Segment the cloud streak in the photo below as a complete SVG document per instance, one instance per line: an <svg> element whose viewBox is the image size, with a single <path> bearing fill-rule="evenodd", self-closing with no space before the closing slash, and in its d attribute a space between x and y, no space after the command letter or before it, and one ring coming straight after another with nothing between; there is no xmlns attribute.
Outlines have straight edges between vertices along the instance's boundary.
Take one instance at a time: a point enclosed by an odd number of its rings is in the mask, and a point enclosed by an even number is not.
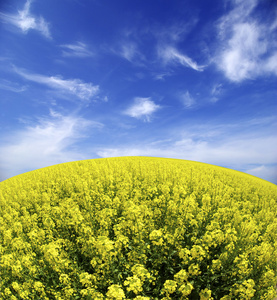
<svg viewBox="0 0 277 300"><path fill-rule="evenodd" d="M193 98L189 92L190 91L186 91L186 92L180 95L180 99L185 108L187 108L188 109L193 107L196 103L195 99Z"/></svg>
<svg viewBox="0 0 277 300"><path fill-rule="evenodd" d="M11 91L15 93L20 93L26 91L26 90L28 87L24 85L20 85L11 81L3 79L1 80L0 81L0 89Z"/></svg>
<svg viewBox="0 0 277 300"><path fill-rule="evenodd" d="M204 67L204 66L199 65L189 57L187 55L183 54L176 49L175 47L171 46L159 46L158 49L158 56L162 59L165 64L179 64L185 67L191 68L195 70L196 71L203 71Z"/></svg>
<svg viewBox="0 0 277 300"><path fill-rule="evenodd" d="M121 46L121 50L119 52L120 55L127 60L131 62L136 58L134 57L140 56L139 52L135 43L127 42L129 43L123 43Z"/></svg>
<svg viewBox="0 0 277 300"><path fill-rule="evenodd" d="M167 140L161 143L153 142L146 143L142 141L124 145L120 147L108 147L98 150L97 154L102 157L131 156L149 156L175 158L197 161L208 163L238 170L257 176L277 184L276 171L272 166L277 163L277 156L275 150L277 146L277 136L271 132L273 129L268 120L253 120L249 122L235 124L201 125L190 126L187 128L176 128L162 137ZM262 124L263 129L257 130L257 123Z"/></svg>
<svg viewBox="0 0 277 300"><path fill-rule="evenodd" d="M222 84L218 83L219 84L215 84L212 88L210 93L211 97L211 102L215 103L216 102L218 101L220 96L221 96L223 88Z"/></svg>
<svg viewBox="0 0 277 300"><path fill-rule="evenodd" d="M128 109L124 111L124 115L125 114L131 117L139 119L142 119L148 122L150 121L150 119L151 115L159 109L161 108L160 105L155 104L152 100L149 100L152 98L142 98L139 97L135 98L134 102Z"/></svg>
<svg viewBox="0 0 277 300"><path fill-rule="evenodd" d="M80 57L80 58L93 56L93 52L90 51L85 43L79 42L74 43L76 44L69 44L61 45L60 47L64 49L62 52L63 56L68 57Z"/></svg>
<svg viewBox="0 0 277 300"><path fill-rule="evenodd" d="M99 93L99 86L84 82L79 79L64 79L60 76L50 76L50 77L43 75L30 73L24 70L19 70L21 69L14 68L15 72L22 77L30 81L45 85L53 89L63 93L75 96L84 101L88 101Z"/></svg>
<svg viewBox="0 0 277 300"><path fill-rule="evenodd" d="M25 33L32 29L37 31L41 34L48 38L51 38L51 36L48 23L41 16L37 17L31 14L30 11L30 7L32 2L31 0L27 0L27 1L24 6L23 10L19 10L17 14L8 14L0 13L0 18L5 22L13 25L19 28Z"/></svg>
<svg viewBox="0 0 277 300"><path fill-rule="evenodd" d="M111 53L112 53L120 57L137 66L144 66L146 59L145 57L140 50L137 43L128 39L124 39L116 46L110 49Z"/></svg>
<svg viewBox="0 0 277 300"><path fill-rule="evenodd" d="M254 176L260 177L261 178L266 179L276 184L277 184L277 168L276 164L274 165L270 165L268 166L264 165L260 165L256 167L249 169L248 168L245 172Z"/></svg>
<svg viewBox="0 0 277 300"><path fill-rule="evenodd" d="M87 120L78 116L64 115L51 111L50 116L42 118L36 123L12 134L2 140L2 144L0 147L0 167L1 173L9 177L35 169L44 167L55 164L77 160L84 159L84 152L74 148L77 142L86 137L86 131L93 128L96 130L104 126L103 124ZM1 178L2 180L7 178Z"/></svg>

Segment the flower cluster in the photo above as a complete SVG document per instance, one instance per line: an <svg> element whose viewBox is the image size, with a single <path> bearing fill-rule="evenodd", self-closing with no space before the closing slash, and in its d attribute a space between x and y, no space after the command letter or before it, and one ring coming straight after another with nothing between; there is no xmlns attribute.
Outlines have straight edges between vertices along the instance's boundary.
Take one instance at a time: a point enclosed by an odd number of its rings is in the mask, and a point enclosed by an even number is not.
<svg viewBox="0 0 277 300"><path fill-rule="evenodd" d="M252 299L272 300L276 296L277 258L277 187L263 180L238 172L210 165L187 161L145 157L125 157L72 162L34 171L17 176L0 183L0 299L55 299L60 300L83 299L114 300L189 299L212 300Z"/></svg>

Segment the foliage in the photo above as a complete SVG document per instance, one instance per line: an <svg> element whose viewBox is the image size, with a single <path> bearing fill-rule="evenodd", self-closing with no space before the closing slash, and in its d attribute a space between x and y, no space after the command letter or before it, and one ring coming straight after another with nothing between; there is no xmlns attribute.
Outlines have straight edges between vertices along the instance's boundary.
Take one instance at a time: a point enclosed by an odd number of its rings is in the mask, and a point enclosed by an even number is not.
<svg viewBox="0 0 277 300"><path fill-rule="evenodd" d="M201 163L180 160L144 157L125 157L72 162L37 170L14 177L0 183L0 203L1 207L0 228L0 299L134 299L139 300L154 299L198 299L202 300L221 299L273 299L275 295L277 242L277 187L273 184L240 172Z"/></svg>

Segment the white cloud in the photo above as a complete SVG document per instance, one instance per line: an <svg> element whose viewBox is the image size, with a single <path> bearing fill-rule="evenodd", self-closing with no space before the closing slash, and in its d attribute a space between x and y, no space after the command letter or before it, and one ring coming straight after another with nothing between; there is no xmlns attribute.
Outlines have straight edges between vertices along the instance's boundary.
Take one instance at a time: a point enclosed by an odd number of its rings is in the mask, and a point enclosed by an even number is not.
<svg viewBox="0 0 277 300"><path fill-rule="evenodd" d="M8 80L4 79L1 79L0 82L0 89L2 89L10 91L17 93L19 93L24 92L27 88L27 86L23 85L19 85L18 83L12 82Z"/></svg>
<svg viewBox="0 0 277 300"><path fill-rule="evenodd" d="M155 26L151 27L148 28L148 32L152 33L161 45L162 44L167 43L171 44L175 44L179 42L184 40L186 37L192 30L198 22L199 20L192 12L188 17L180 21L174 20L174 22L170 24L169 25L167 21L164 25L160 23Z"/></svg>
<svg viewBox="0 0 277 300"><path fill-rule="evenodd" d="M166 79L164 78L172 75L171 72L162 72L160 73L153 73L153 76L155 80L160 80L162 81Z"/></svg>
<svg viewBox="0 0 277 300"><path fill-rule="evenodd" d="M77 116L65 116L51 110L50 116L45 118L40 118L38 123L16 132L2 140L2 144L0 147L0 168L3 179L25 172L35 169L44 167L55 164L77 160L84 159L84 152L74 148L76 142L86 137L85 133L88 129L95 128L101 128L103 124L87 120Z"/></svg>
<svg viewBox="0 0 277 300"><path fill-rule="evenodd" d="M126 43L121 45L121 49L120 53L122 57L123 57L127 60L131 62L138 53L137 46L133 43Z"/></svg>
<svg viewBox="0 0 277 300"><path fill-rule="evenodd" d="M26 33L31 29L39 31L41 34L48 38L51 38L51 36L48 23L41 17L37 17L32 15L30 12L31 0L27 0L27 1L24 6L23 10L19 10L17 14L8 14L0 13L0 18L4 20L4 21L13 25L19 28L25 33Z"/></svg>
<svg viewBox="0 0 277 300"><path fill-rule="evenodd" d="M277 75L277 51L273 53L272 56L267 59L267 61L265 61L264 69L268 72L271 73L275 73L273 74Z"/></svg>
<svg viewBox="0 0 277 300"><path fill-rule="evenodd" d="M226 35L226 34L230 34L231 31L232 33L232 26L241 22L242 22L248 18L256 6L258 2L258 0L230 0L229 2L233 7L229 12L229 13L220 18L218 26L220 37L224 39Z"/></svg>
<svg viewBox="0 0 277 300"><path fill-rule="evenodd" d="M64 49L62 53L63 53L63 56L70 57L86 57L93 56L93 52L91 52L86 44L81 42L78 42L74 44L68 44L62 45L60 46Z"/></svg>
<svg viewBox="0 0 277 300"><path fill-rule="evenodd" d="M246 173L250 174L254 176L259 177L274 183L277 184L277 168L276 164L275 166L268 165L270 166L261 165L260 166L250 169L246 170Z"/></svg>
<svg viewBox="0 0 277 300"><path fill-rule="evenodd" d="M135 99L134 104L127 109L124 113L125 114L131 117L137 118L139 119L141 118L147 121L150 121L150 116L156 111L160 108L160 106L156 104L151 100L150 99L152 98L142 98L138 97L136 98Z"/></svg>
<svg viewBox="0 0 277 300"><path fill-rule="evenodd" d="M131 63L140 66L142 66L145 59L144 55L141 53L137 45L138 44L133 41L127 40L123 40L118 46L110 50L113 52L113 53L125 59Z"/></svg>
<svg viewBox="0 0 277 300"><path fill-rule="evenodd" d="M215 84L212 88L211 93L213 96L217 96L221 93L222 89L222 84Z"/></svg>
<svg viewBox="0 0 277 300"><path fill-rule="evenodd" d="M219 35L222 45L221 49L215 61L219 69L224 73L226 77L232 81L237 82L258 77L258 76L268 74L277 74L276 52L276 45L274 41L273 33L276 29L275 26L268 26L268 20L265 20L264 23L256 21L251 15L258 3L256 0L248 0L244 1L233 1L234 7L230 12L230 13L221 18L218 25Z"/></svg>
<svg viewBox="0 0 277 300"><path fill-rule="evenodd" d="M116 147L107 147L98 150L97 154L102 157L131 156L149 156L174 158L197 161L226 167L245 172L259 177L277 184L276 172L277 154L276 155L277 141L277 135L272 133L273 129L269 119L262 119L258 120L253 120L243 123L215 125L207 124L201 124L184 128L176 128L162 137L166 140L159 144L155 144L155 141L147 143L137 141L133 144L128 144ZM257 131L257 123L262 124L264 129ZM253 165L262 167L253 169ZM275 164L275 168L271 166Z"/></svg>
<svg viewBox="0 0 277 300"><path fill-rule="evenodd" d="M211 94L211 102L215 102L214 103L218 101L219 99L220 94L221 96L222 91L223 87L222 89L222 84L216 84L212 87Z"/></svg>
<svg viewBox="0 0 277 300"><path fill-rule="evenodd" d="M182 103L185 107L185 108L189 108L188 109L193 107L196 103L195 99L193 98L189 92L190 91L186 91L186 92L180 95L180 99Z"/></svg>
<svg viewBox="0 0 277 300"><path fill-rule="evenodd" d="M31 81L38 83L43 84L49 87L62 93L70 94L75 96L82 100L88 101L93 97L97 95L99 91L99 86L84 82L79 79L62 79L62 77L56 76L50 76L50 77L38 74L29 73L20 69L14 68L15 72L24 78Z"/></svg>
<svg viewBox="0 0 277 300"><path fill-rule="evenodd" d="M204 66L199 65L190 58L184 54L180 53L177 49L171 46L161 46L161 44L158 48L158 56L163 60L165 64L180 64L184 66L184 67L188 67L193 69L197 71L203 71L204 67Z"/></svg>

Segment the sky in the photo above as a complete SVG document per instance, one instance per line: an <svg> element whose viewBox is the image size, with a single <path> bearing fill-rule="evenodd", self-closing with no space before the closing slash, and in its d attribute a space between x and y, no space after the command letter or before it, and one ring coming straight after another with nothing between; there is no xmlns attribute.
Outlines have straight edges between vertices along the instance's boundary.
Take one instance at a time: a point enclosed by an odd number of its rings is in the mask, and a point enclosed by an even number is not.
<svg viewBox="0 0 277 300"><path fill-rule="evenodd" d="M135 0L46 0L5 0L0 2L0 181L25 172L61 163L80 160L124 156L146 156L175 158L202 162L242 171L277 184L277 2L273 0L186 0L180 1L158 0L149 1Z"/></svg>

